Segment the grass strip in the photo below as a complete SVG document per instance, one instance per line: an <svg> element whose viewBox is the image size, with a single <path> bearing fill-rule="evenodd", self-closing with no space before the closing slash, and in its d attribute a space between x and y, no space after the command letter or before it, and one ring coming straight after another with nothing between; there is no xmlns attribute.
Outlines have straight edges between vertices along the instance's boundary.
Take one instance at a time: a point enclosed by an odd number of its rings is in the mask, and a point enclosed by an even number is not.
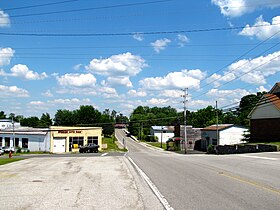
<svg viewBox="0 0 280 210"><path fill-rule="evenodd" d="M2 165L17 161L23 160L25 158L0 158L0 165Z"/></svg>

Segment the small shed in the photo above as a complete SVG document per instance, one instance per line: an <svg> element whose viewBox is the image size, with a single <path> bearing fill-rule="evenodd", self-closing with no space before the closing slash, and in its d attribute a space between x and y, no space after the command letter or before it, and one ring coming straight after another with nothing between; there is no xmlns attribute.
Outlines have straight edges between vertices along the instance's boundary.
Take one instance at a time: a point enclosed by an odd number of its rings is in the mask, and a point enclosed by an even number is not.
<svg viewBox="0 0 280 210"><path fill-rule="evenodd" d="M212 144L213 145L228 145L244 143L243 138L244 140L244 135L247 131L248 129L244 127L231 124L220 124L216 125L212 125L201 129L202 134L202 138L201 147L204 151L207 149L208 145Z"/></svg>

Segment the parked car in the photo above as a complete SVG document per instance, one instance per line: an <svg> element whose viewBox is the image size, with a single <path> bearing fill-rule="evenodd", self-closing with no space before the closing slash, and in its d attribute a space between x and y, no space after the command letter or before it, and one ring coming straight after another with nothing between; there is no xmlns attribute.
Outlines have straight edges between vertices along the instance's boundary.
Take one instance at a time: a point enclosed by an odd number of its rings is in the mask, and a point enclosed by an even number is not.
<svg viewBox="0 0 280 210"><path fill-rule="evenodd" d="M82 153L87 153L91 152L90 153L94 152L97 153L98 151L99 145L93 144L95 143L88 143L90 144L80 147L79 152Z"/></svg>
<svg viewBox="0 0 280 210"><path fill-rule="evenodd" d="M2 146L2 151L3 149L4 153L9 153L11 151L13 154L15 152L15 148L11 146L4 146L3 148Z"/></svg>

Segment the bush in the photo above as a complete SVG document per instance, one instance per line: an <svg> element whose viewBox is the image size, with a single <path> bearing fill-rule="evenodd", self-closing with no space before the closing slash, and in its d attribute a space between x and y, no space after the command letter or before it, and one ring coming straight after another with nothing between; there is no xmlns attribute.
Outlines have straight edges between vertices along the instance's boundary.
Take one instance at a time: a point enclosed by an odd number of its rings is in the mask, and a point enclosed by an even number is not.
<svg viewBox="0 0 280 210"><path fill-rule="evenodd" d="M207 150L207 154L215 154L216 152L213 145L211 143L209 146L208 144Z"/></svg>
<svg viewBox="0 0 280 210"><path fill-rule="evenodd" d="M21 153L21 148L19 146L16 151L16 153Z"/></svg>
<svg viewBox="0 0 280 210"><path fill-rule="evenodd" d="M150 142L158 142L158 140L156 136L155 136L147 135L149 136L145 136L145 141Z"/></svg>

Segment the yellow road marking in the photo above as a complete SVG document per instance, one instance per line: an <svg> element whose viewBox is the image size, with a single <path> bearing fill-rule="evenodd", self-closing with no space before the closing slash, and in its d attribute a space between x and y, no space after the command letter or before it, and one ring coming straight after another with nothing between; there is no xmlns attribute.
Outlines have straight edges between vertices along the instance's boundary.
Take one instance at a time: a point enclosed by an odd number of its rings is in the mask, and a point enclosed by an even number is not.
<svg viewBox="0 0 280 210"><path fill-rule="evenodd" d="M223 172L219 172L218 174L241 182L257 187L261 189L263 189L277 194L280 195L280 190L277 189L272 187L268 186L262 184L251 180L245 179L241 177L237 176L227 173Z"/></svg>

